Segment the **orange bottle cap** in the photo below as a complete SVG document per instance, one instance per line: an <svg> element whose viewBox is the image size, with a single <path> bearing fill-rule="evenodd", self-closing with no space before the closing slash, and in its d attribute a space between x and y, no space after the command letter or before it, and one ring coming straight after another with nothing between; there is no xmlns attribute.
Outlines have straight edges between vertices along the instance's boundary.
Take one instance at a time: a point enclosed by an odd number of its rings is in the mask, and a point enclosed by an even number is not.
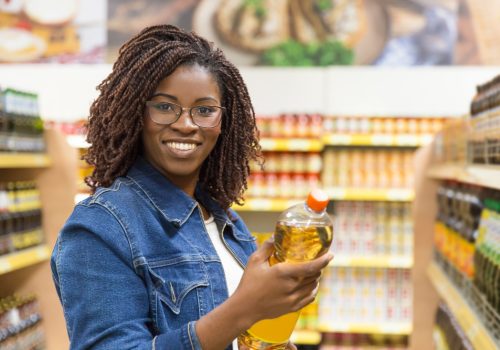
<svg viewBox="0 0 500 350"><path fill-rule="evenodd" d="M328 203L329 199L328 196L323 190L319 189L313 189L309 194L306 201L307 206L308 206L315 211L319 212L323 211L326 207Z"/></svg>

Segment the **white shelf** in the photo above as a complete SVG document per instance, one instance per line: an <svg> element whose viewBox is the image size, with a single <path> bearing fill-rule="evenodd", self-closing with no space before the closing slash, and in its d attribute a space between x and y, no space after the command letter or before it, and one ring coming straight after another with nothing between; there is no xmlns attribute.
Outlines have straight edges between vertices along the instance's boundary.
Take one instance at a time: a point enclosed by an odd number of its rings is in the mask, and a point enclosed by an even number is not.
<svg viewBox="0 0 500 350"><path fill-rule="evenodd" d="M455 180L461 182L500 190L500 166L476 165L471 165L465 166L457 164L444 164L434 166L428 171L427 175L432 178L446 180Z"/></svg>
<svg viewBox="0 0 500 350"><path fill-rule="evenodd" d="M331 188L324 188L331 200L344 200L367 201L411 201L414 197L414 191L411 189L374 189L352 188L330 187Z"/></svg>
<svg viewBox="0 0 500 350"><path fill-rule="evenodd" d="M403 134L399 135L381 134L355 134L339 133L337 134L331 134L323 136L323 141L325 145L340 146L376 146L407 147L417 147L429 143L433 137L429 135L423 135Z"/></svg>
<svg viewBox="0 0 500 350"><path fill-rule="evenodd" d="M399 323L393 322L363 323L357 323L341 322L343 323L331 324L320 324L319 330L323 332L353 333L374 334L384 334L403 335L407 335L411 334L412 328L411 323L397 322Z"/></svg>
<svg viewBox="0 0 500 350"><path fill-rule="evenodd" d="M330 266L336 267L361 267L384 268L411 268L413 265L413 256L407 256L375 255L372 256L368 255L361 256L339 255L335 255L335 256L332 262L330 262Z"/></svg>

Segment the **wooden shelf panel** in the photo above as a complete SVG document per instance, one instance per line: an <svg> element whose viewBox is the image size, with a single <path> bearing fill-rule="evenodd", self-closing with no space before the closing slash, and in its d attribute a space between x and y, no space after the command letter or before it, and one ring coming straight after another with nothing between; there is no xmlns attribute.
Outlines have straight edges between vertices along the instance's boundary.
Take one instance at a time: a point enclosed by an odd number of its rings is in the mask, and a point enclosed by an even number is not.
<svg viewBox="0 0 500 350"><path fill-rule="evenodd" d="M309 330L297 330L292 333L291 340L294 344L311 345L316 345L320 343L321 341L321 334L319 331Z"/></svg>
<svg viewBox="0 0 500 350"><path fill-rule="evenodd" d="M323 143L321 139L309 139L287 138L265 138L260 140L260 145L264 151L292 151L315 152L313 151L320 152L323 148Z"/></svg>
<svg viewBox="0 0 500 350"><path fill-rule="evenodd" d="M427 173L427 176L435 179L450 180L454 180L465 183L496 189L500 190L500 166L486 166L474 165L464 166L456 164L444 164L442 165L433 166Z"/></svg>
<svg viewBox="0 0 500 350"><path fill-rule="evenodd" d="M43 153L28 153L0 152L0 168L40 168L47 167L51 165L50 159L48 155Z"/></svg>
<svg viewBox="0 0 500 350"><path fill-rule="evenodd" d="M414 197L414 191L411 189L367 189L347 188L334 187L325 189L331 200L345 200L368 201L411 201Z"/></svg>
<svg viewBox="0 0 500 350"><path fill-rule="evenodd" d="M379 322L381 323L352 324L345 322L346 323L332 324L320 324L319 330L323 332L353 333L374 334L386 334L403 335L407 335L411 334L412 328L411 323L404 323L400 322L396 323L389 323Z"/></svg>
<svg viewBox="0 0 500 350"><path fill-rule="evenodd" d="M380 146L403 147L417 147L428 143L432 140L432 136L428 135L418 135L406 134L398 135L376 134L331 134L323 136L323 141L325 145L340 146Z"/></svg>
<svg viewBox="0 0 500 350"><path fill-rule="evenodd" d="M455 287L442 270L436 263L432 263L428 269L428 275L435 288L440 296L446 303L458 322L461 328L476 350L494 350L498 349L493 338L492 338L476 313Z"/></svg>
<svg viewBox="0 0 500 350"><path fill-rule="evenodd" d="M388 255L372 256L368 255L362 256L356 256L336 255L330 265L334 267L361 267L384 268L411 268L413 265L413 256L394 256Z"/></svg>
<svg viewBox="0 0 500 350"><path fill-rule="evenodd" d="M0 274L3 274L26 267L47 260L50 256L50 248L46 245L42 245L20 251L3 256L0 256Z"/></svg>

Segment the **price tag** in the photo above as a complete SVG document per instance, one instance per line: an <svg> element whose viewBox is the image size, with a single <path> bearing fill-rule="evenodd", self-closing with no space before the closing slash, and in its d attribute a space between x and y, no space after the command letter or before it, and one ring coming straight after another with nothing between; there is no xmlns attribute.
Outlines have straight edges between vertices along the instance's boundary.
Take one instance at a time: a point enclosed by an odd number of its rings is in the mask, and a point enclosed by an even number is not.
<svg viewBox="0 0 500 350"><path fill-rule="evenodd" d="M404 134L406 135L400 135L396 136L396 144L401 145L405 145L414 146L418 145L418 141L417 136L408 134Z"/></svg>
<svg viewBox="0 0 500 350"><path fill-rule="evenodd" d="M261 139L260 142L261 146L263 150L272 150L276 149L277 145L277 143L275 140L271 139Z"/></svg>
<svg viewBox="0 0 500 350"><path fill-rule="evenodd" d="M393 137L390 135L376 134L371 137L371 144L376 145L392 145L393 143Z"/></svg>
<svg viewBox="0 0 500 350"><path fill-rule="evenodd" d="M328 143L334 145L347 145L351 144L352 140L351 136L350 135L340 134L333 134L328 137Z"/></svg>
<svg viewBox="0 0 500 350"><path fill-rule="evenodd" d="M305 151L309 150L310 146L309 140L301 139L294 139L288 141L288 149L294 151Z"/></svg>

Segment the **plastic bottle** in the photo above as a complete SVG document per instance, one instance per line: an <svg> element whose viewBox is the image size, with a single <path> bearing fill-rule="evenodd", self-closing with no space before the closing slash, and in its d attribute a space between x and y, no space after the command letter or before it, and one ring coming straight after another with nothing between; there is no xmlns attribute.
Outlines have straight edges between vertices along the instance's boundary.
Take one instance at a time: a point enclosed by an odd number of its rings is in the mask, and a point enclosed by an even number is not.
<svg viewBox="0 0 500 350"><path fill-rule="evenodd" d="M328 252L333 238L333 224L326 210L328 199L327 195L318 188L309 193L306 202L290 207L281 214L277 222L274 234L275 253L269 259L270 266L281 262L303 262L313 260ZM285 349L301 311L296 311L276 318L259 321L238 337L239 342L254 350L262 350L267 349L271 350Z"/></svg>

